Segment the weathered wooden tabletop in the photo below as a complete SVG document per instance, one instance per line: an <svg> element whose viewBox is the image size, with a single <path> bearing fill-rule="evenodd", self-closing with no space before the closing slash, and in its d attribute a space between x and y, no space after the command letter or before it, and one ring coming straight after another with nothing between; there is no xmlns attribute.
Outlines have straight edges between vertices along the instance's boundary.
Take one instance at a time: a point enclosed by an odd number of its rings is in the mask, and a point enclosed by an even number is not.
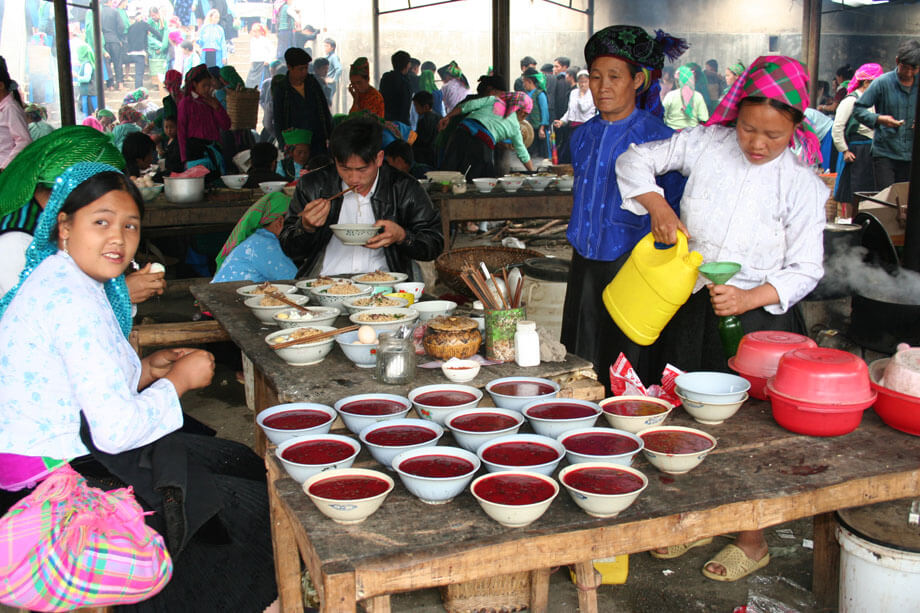
<svg viewBox="0 0 920 613"><path fill-rule="evenodd" d="M246 189L242 190L213 189L203 201L190 203L174 203L167 201L163 195L145 204L145 209L142 227L146 230L194 225L198 226L207 225L234 225L251 205L263 195L261 190Z"/></svg>

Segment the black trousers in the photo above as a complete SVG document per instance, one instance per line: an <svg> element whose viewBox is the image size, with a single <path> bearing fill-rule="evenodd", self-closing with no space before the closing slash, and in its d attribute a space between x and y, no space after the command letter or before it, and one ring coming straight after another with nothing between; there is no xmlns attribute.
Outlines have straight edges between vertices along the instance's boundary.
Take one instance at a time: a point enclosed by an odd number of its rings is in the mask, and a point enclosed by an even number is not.
<svg viewBox="0 0 920 613"><path fill-rule="evenodd" d="M876 186L879 189L884 189L896 182L901 182L908 181L910 177L911 162L902 160L892 160L894 159L878 156L873 156L872 160Z"/></svg>

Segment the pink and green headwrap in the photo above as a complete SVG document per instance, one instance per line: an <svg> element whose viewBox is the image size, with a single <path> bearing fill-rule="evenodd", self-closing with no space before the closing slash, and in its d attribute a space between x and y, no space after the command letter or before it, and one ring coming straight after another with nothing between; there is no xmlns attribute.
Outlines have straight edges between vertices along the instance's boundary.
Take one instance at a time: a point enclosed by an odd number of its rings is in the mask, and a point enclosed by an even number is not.
<svg viewBox="0 0 920 613"><path fill-rule="evenodd" d="M533 108L533 100L526 92L514 91L509 92L497 97L496 101L493 105L493 113L502 117L507 117L518 110L522 110L529 114Z"/></svg>
<svg viewBox="0 0 920 613"><path fill-rule="evenodd" d="M231 232L216 259L218 271L228 255L241 243L255 233L258 229L267 225L286 214L291 198L282 192L276 192L266 195L255 202L243 215Z"/></svg>
<svg viewBox="0 0 920 613"><path fill-rule="evenodd" d="M693 117L692 101L695 90L695 77L692 69L689 66L685 65L678 68L675 74L680 90L682 105L682 111L689 117Z"/></svg>
<svg viewBox="0 0 920 613"><path fill-rule="evenodd" d="M867 63L859 67L851 78L847 87L847 94L851 93L857 89L862 81L870 81L874 80L882 75L884 71L883 67L876 63Z"/></svg>
<svg viewBox="0 0 920 613"><path fill-rule="evenodd" d="M795 59L785 56L774 55L758 57L733 84L721 101L705 125L728 125L736 121L741 101L749 97L761 97L779 101L804 113L810 102L808 91L809 75L803 66ZM812 164L820 160L820 143L810 123L806 119L796 126L789 146L795 148L798 144L802 145L801 157L807 164Z"/></svg>

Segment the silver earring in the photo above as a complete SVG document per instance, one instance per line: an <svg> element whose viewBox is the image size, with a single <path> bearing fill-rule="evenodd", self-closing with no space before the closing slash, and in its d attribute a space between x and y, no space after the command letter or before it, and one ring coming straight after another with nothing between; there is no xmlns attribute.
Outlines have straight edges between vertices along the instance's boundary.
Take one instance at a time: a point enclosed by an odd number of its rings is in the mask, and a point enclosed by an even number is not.
<svg viewBox="0 0 920 613"><path fill-rule="evenodd" d="M69 254L68 247L68 242L66 238L64 238L62 239L63 247L63 251L68 254Z"/></svg>

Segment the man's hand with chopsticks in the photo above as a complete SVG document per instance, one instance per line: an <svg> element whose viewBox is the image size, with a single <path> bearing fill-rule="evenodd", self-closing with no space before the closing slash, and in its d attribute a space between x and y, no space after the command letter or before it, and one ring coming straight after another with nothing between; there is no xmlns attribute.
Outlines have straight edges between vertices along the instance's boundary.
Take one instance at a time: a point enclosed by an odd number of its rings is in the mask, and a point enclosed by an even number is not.
<svg viewBox="0 0 920 613"><path fill-rule="evenodd" d="M374 249L386 247L403 241L406 237L406 231L398 224L390 220L377 220L374 225L384 229L368 241L365 245L368 248Z"/></svg>
<svg viewBox="0 0 920 613"><path fill-rule="evenodd" d="M300 214L301 223L307 231L313 232L324 224L330 210L331 201L328 199L321 198L310 201L306 204Z"/></svg>

